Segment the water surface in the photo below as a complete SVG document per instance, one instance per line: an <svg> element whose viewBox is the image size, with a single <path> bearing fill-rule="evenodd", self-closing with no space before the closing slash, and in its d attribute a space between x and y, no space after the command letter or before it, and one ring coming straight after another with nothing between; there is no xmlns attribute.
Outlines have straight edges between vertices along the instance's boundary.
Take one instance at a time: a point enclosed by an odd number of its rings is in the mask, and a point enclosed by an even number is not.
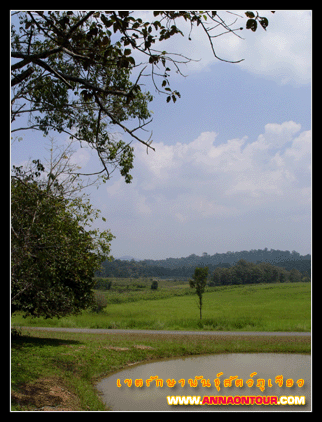
<svg viewBox="0 0 322 422"><path fill-rule="evenodd" d="M221 354L166 360L144 364L140 364L118 372L102 380L97 386L105 404L115 411L264 411L311 411L311 355L266 353L254 354L232 354ZM203 396L278 396L305 396L306 405L233 405L168 405L167 396L180 396L200 396L202 401ZM168 386L167 379L176 381L173 387ZM238 376L228 384L224 385L224 380ZM304 385L300 388L296 381L304 379ZM290 387L286 386L287 380L293 380L294 384ZM135 380L144 385L141 387L135 387ZM215 379L220 381L219 387L220 391L216 388ZM238 380L243 380L243 386L238 386ZM282 375L283 383L281 387L276 381L282 382ZM163 386L161 387L159 380L163 379ZM151 380L152 377L149 387L145 380ZM252 387L249 379L254 381ZM198 386L192 388L193 383ZM131 380L133 385L128 386Z"/></svg>

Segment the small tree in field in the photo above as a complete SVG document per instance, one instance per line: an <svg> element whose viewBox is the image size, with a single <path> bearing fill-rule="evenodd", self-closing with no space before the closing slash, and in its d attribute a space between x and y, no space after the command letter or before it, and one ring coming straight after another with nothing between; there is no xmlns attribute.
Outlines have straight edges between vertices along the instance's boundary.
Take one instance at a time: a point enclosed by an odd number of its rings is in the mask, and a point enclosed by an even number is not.
<svg viewBox="0 0 322 422"><path fill-rule="evenodd" d="M107 300L105 296L102 292L95 292L94 295L92 307L92 311L98 313L100 313L107 305Z"/></svg>
<svg viewBox="0 0 322 422"><path fill-rule="evenodd" d="M202 319L202 296L205 290L208 274L208 267L196 267L195 270L194 275L192 281L190 278L189 283L191 288L195 288L197 294L199 298L200 319Z"/></svg>
<svg viewBox="0 0 322 422"><path fill-rule="evenodd" d="M158 283L155 279L153 282L152 280L151 289L153 290L157 290L158 288Z"/></svg>

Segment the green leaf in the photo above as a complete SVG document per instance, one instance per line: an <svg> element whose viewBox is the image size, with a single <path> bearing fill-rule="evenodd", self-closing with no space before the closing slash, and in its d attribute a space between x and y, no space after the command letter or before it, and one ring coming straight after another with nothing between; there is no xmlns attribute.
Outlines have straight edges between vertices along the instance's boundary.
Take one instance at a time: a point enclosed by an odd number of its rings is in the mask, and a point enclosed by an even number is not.
<svg viewBox="0 0 322 422"><path fill-rule="evenodd" d="M107 28L111 26L113 23L114 22L110 19L107 19L105 15L103 14L102 13L100 17L101 19L101 20Z"/></svg>
<svg viewBox="0 0 322 422"><path fill-rule="evenodd" d="M127 56L131 54L131 49L125 49L124 51L124 55Z"/></svg>
<svg viewBox="0 0 322 422"><path fill-rule="evenodd" d="M159 56L157 55L151 55L149 59L149 63L153 64L154 63L158 63L159 59Z"/></svg>
<svg viewBox="0 0 322 422"><path fill-rule="evenodd" d="M159 21L155 21L154 23L153 21L153 24L156 30L157 30L159 26L161 29L161 23Z"/></svg>
<svg viewBox="0 0 322 422"><path fill-rule="evenodd" d="M264 17L260 17L262 18L259 18L259 21L264 30L266 30L266 29L268 25L268 19Z"/></svg>
<svg viewBox="0 0 322 422"><path fill-rule="evenodd" d="M104 36L100 42L101 47L102 46L106 46L110 44L110 38L106 36Z"/></svg>
<svg viewBox="0 0 322 422"><path fill-rule="evenodd" d="M257 24L256 20L252 19L249 19L246 24L246 28L249 29L250 29L254 32L255 32L257 28Z"/></svg>
<svg viewBox="0 0 322 422"><path fill-rule="evenodd" d="M125 18L129 15L129 11L118 11L119 15L121 18Z"/></svg>
<svg viewBox="0 0 322 422"><path fill-rule="evenodd" d="M249 18L254 18L255 16L256 15L252 12L250 11L246 11L248 12L245 12L245 15Z"/></svg>
<svg viewBox="0 0 322 422"><path fill-rule="evenodd" d="M134 65L135 65L135 59L131 56L127 58L128 62L129 62Z"/></svg>

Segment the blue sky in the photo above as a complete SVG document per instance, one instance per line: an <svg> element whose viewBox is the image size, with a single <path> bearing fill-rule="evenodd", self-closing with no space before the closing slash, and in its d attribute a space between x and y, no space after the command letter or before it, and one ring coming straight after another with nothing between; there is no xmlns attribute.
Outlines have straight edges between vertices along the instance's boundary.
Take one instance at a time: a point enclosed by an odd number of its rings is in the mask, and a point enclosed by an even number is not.
<svg viewBox="0 0 322 422"><path fill-rule="evenodd" d="M267 31L258 28L257 32L242 31L243 40L233 36L216 38L216 51L221 57L234 60L245 58L241 64L222 63L213 57L204 35L199 31L192 32L192 42L178 35L161 48L168 51L179 52L199 60L181 68L186 78L174 74L170 79L171 87L181 92L181 98L175 103L166 104L165 97L157 94L146 77L146 86L155 97L150 106L154 117L149 129L153 131L153 145L157 151L146 154L146 148L136 143L133 182L129 185L115 172L110 180L91 192L91 202L101 210L106 222L97 223L100 228L109 228L116 237L112 243L112 253L116 258L127 254L139 259L161 259L169 257L180 257L196 254L268 248L294 250L304 254L311 253L311 11L276 11L275 15L260 10L260 15L268 16L270 22ZM13 143L11 161L17 165L31 157L36 159L44 140L38 134L32 138L28 130L22 142ZM86 171L94 168L96 160L89 150L76 146L75 161ZM149 12L137 11L144 19Z"/></svg>

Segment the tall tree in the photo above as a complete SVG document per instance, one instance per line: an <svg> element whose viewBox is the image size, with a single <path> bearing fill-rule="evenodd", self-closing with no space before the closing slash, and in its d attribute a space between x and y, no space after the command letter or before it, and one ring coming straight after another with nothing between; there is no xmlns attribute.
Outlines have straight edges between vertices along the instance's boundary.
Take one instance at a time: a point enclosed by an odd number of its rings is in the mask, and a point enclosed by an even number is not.
<svg viewBox="0 0 322 422"><path fill-rule="evenodd" d="M12 133L29 129L41 130L46 135L52 130L69 133L70 137L86 143L96 151L102 166L96 173L108 176L117 167L128 184L131 180L130 172L133 167L133 148L130 143L112 136L113 128L118 127L125 131L131 138L144 144L148 149L152 149L152 133L146 140L141 137L140 130L145 130L151 116L148 105L152 98L150 92L142 92L142 78L148 74L158 92L165 94L167 102L176 101L181 94L170 87L169 77L173 70L181 74L180 65L191 60L179 53L173 54L157 48L164 41L178 34L183 36L183 23L190 23L189 40L196 25L207 35L213 55L219 60L230 61L218 56L215 49L215 38L228 34L240 37L237 33L244 27L239 23L246 17L246 27L255 33L258 22L266 31L268 19L248 10L244 16L229 12L205 11L154 11L149 21L143 21L138 12L120 11L28 11L24 12L12 12L11 43L12 55L12 101L11 117L13 122ZM19 124L19 118L27 115L29 119L27 126Z"/></svg>
<svg viewBox="0 0 322 422"><path fill-rule="evenodd" d="M35 162L35 168L28 172L16 167L11 184L11 312L20 311L25 315L42 316L47 318L58 317L78 312L92 304L92 292L95 282L93 278L94 272L100 268L101 262L108 258L110 251L110 243L113 237L108 230L102 232L88 228L90 222L98 216L97 211L93 209L89 202L79 197L68 199L63 196L63 187L39 179L44 168L39 162Z"/></svg>

